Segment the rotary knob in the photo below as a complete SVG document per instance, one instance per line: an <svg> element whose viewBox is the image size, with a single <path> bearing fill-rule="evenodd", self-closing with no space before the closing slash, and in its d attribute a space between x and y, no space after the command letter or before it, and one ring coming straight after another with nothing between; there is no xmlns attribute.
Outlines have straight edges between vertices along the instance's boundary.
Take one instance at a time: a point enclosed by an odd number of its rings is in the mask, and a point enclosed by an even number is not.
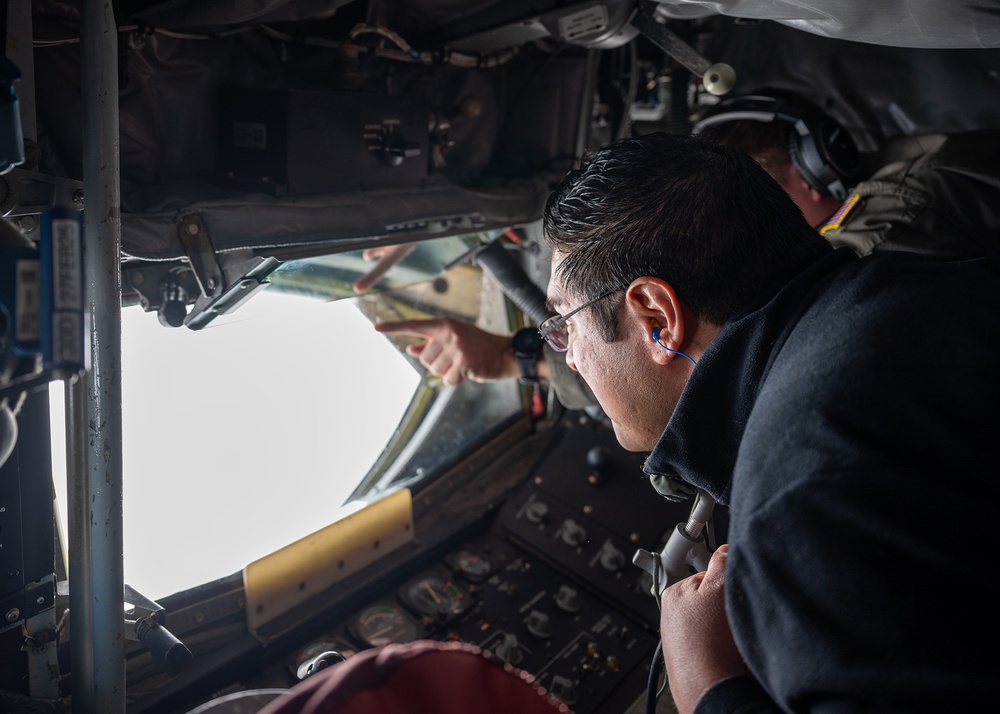
<svg viewBox="0 0 1000 714"><path fill-rule="evenodd" d="M546 639L551 637L553 633L552 624L549 615L538 610L532 610L526 621L526 627L530 633L540 638Z"/></svg>
<svg viewBox="0 0 1000 714"><path fill-rule="evenodd" d="M583 526L571 519L566 519L561 526L561 539L568 545L575 547L582 545L587 539L587 533Z"/></svg>
<svg viewBox="0 0 1000 714"><path fill-rule="evenodd" d="M516 665L523 659L523 653L520 648L516 635L508 633L503 635L502 639L494 648L494 653L502 660L512 665Z"/></svg>
<svg viewBox="0 0 1000 714"><path fill-rule="evenodd" d="M613 464L610 452L604 446L595 446L588 451L586 458L590 471L587 479L590 484L596 486L602 485L607 479L610 468Z"/></svg>
<svg viewBox="0 0 1000 714"><path fill-rule="evenodd" d="M557 607L566 612L575 613L581 611L581 601L579 592L575 589L567 585L561 585L555 596L555 600Z"/></svg>
<svg viewBox="0 0 1000 714"><path fill-rule="evenodd" d="M571 706L577 702L578 694L576 684L571 680L565 677L555 675L552 680L550 687L551 694L565 704Z"/></svg>
<svg viewBox="0 0 1000 714"><path fill-rule="evenodd" d="M610 571L617 571L621 569L625 562L625 554L619 549L609 539L602 544L599 553L599 563L606 569Z"/></svg>
<svg viewBox="0 0 1000 714"><path fill-rule="evenodd" d="M545 522L548 516L549 508L545 502L536 500L526 505L525 510L525 516L529 522L539 524Z"/></svg>
<svg viewBox="0 0 1000 714"><path fill-rule="evenodd" d="M406 141L402 134L390 128L383 131L381 139L381 155L384 162L391 167L398 167L408 158L419 156L421 152L418 144Z"/></svg>

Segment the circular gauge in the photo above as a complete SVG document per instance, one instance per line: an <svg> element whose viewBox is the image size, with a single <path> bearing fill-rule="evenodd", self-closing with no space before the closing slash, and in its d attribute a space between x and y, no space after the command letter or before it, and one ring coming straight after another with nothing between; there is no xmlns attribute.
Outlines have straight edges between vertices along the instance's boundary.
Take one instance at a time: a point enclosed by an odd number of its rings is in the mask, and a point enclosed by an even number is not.
<svg viewBox="0 0 1000 714"><path fill-rule="evenodd" d="M384 603L371 606L364 610L356 616L352 624L352 630L365 645L372 647L379 647L392 643L403 643L412 641L418 637L417 623L396 605Z"/></svg>
<svg viewBox="0 0 1000 714"><path fill-rule="evenodd" d="M445 618L457 615L464 611L471 603L471 599L464 589L450 579L436 575L425 575L411 582L404 591L404 598L412 607L422 615Z"/></svg>
<svg viewBox="0 0 1000 714"><path fill-rule="evenodd" d="M338 652L346 658L352 657L356 652L356 648L347 644L341 640L333 637L322 637L309 643L296 654L289 658L287 662L288 668L292 674L297 676L300 666L304 663L326 652Z"/></svg>
<svg viewBox="0 0 1000 714"><path fill-rule="evenodd" d="M469 549L464 549L459 551L453 556L452 561L455 568L471 581L476 582L480 581L487 577L492 569L492 563L484 556L476 551Z"/></svg>

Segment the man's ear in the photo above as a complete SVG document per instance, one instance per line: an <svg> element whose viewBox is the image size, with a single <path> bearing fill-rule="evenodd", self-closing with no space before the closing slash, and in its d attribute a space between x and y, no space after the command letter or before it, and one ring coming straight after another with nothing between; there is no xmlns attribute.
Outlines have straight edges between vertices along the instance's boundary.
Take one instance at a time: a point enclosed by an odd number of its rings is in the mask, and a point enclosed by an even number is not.
<svg viewBox="0 0 1000 714"><path fill-rule="evenodd" d="M625 329L641 330L652 348L651 352L658 361L669 361L672 357L672 353L660 348L656 341L673 350L679 349L684 337L684 315L680 301L671 285L662 279L647 276L636 279L626 291L625 301L627 325ZM657 329L656 338L652 335Z"/></svg>
<svg viewBox="0 0 1000 714"><path fill-rule="evenodd" d="M821 193L809 184L799 170L789 164L788 170L779 182L798 207L809 224L815 227L822 225L831 214L835 212L840 205L840 201L832 197Z"/></svg>

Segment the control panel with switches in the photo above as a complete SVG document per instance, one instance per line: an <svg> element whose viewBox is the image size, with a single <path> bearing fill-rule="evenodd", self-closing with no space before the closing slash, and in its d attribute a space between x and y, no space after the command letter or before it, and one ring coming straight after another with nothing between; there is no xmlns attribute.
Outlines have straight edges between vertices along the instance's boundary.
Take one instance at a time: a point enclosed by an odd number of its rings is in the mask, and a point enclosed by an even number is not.
<svg viewBox="0 0 1000 714"><path fill-rule="evenodd" d="M286 662L285 676L307 670L332 651L350 655L361 649L421 639L470 642L535 677L539 683L578 714L629 711L644 696L649 669L658 638L658 607L650 592L651 576L630 562L637 549L657 550L673 529L688 518L691 502L671 503L656 495L641 468L645 455L625 452L618 446L612 430L582 415L560 426L560 432L517 491L480 529L406 580L377 595L346 620L322 632Z"/></svg>

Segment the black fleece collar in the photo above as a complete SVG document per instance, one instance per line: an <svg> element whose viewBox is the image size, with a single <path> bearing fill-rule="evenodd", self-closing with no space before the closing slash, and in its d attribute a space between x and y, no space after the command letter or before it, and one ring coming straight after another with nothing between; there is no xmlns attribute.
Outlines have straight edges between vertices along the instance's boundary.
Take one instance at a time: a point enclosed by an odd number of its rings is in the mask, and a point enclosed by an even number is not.
<svg viewBox="0 0 1000 714"><path fill-rule="evenodd" d="M825 255L790 278L782 278L751 301L743 312L725 324L698 362L663 434L644 465L644 471L679 479L706 492L722 505L728 505L734 466L749 415L772 363L791 331L823 287L842 266L858 259L851 249L842 248Z"/></svg>

